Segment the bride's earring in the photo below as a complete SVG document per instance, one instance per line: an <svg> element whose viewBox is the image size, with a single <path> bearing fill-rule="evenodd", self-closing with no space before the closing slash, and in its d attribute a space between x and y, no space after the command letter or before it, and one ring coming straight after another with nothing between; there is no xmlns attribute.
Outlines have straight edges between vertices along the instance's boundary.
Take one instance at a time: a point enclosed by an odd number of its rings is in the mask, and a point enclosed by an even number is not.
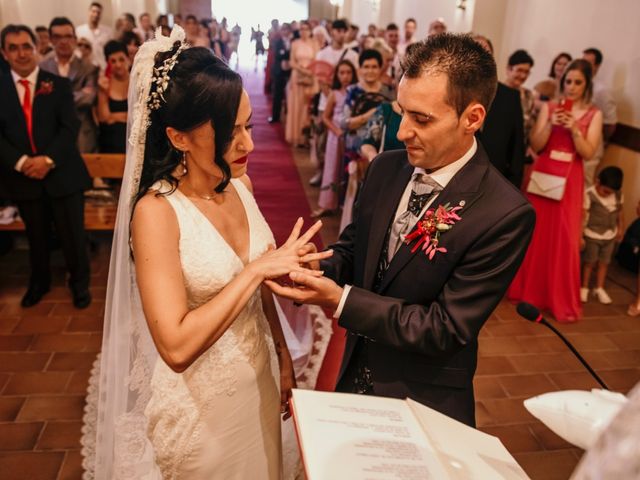
<svg viewBox="0 0 640 480"><path fill-rule="evenodd" d="M182 152L182 157L181 164L183 168L183 172L182 174L183 176L187 174L188 173L187 166L186 158L187 152L185 151Z"/></svg>

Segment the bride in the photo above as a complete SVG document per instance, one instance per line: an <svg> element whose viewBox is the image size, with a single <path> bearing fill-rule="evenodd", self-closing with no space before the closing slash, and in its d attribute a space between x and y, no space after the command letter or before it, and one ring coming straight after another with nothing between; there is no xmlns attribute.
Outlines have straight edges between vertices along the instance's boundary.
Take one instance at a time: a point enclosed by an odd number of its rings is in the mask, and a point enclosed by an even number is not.
<svg viewBox="0 0 640 480"><path fill-rule="evenodd" d="M288 240L276 250L273 236L256 204L246 172L249 153L254 149L250 132L251 106L240 77L205 48L186 48L183 31L176 26L170 38L160 36L140 48L133 69L129 104L132 108L127 159L111 259L102 355L90 387L90 396L84 430L85 478L187 479L280 478L282 474L280 415L288 416L287 402L295 382L291 359L276 312L273 297L261 283L297 271L320 275L301 266L331 254L306 254L303 247L322 226L319 222L302 234L302 218L297 221Z"/></svg>

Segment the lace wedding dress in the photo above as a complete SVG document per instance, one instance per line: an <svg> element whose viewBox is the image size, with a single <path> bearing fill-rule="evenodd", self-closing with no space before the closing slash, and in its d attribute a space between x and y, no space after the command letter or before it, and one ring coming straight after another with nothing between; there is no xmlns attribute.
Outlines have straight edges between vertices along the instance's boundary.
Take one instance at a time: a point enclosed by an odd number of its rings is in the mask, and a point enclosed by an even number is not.
<svg viewBox="0 0 640 480"><path fill-rule="evenodd" d="M156 461L164 478L181 479L239 479L262 478L277 479L281 477L280 399L277 362L268 324L263 311L258 289L234 322L218 341L183 373L175 373L158 357L151 381L151 398L145 410L148 421L147 433L154 449ZM180 232L179 251L190 310L214 298L244 267L241 260L200 210L179 189L165 197L176 212ZM264 253L274 238L253 197L240 180L230 180L245 207L250 229L250 262Z"/></svg>

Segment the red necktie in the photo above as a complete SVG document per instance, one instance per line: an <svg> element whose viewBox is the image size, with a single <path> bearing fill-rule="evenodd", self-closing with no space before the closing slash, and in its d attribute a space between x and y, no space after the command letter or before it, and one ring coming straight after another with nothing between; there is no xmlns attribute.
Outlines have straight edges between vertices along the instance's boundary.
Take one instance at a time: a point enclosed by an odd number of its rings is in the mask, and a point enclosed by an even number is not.
<svg viewBox="0 0 640 480"><path fill-rule="evenodd" d="M24 87L25 91L22 106L23 111L25 118L29 138L32 151L32 153L36 153L35 143L34 143L32 131L32 108L30 86L29 81L25 79L22 79L18 82Z"/></svg>

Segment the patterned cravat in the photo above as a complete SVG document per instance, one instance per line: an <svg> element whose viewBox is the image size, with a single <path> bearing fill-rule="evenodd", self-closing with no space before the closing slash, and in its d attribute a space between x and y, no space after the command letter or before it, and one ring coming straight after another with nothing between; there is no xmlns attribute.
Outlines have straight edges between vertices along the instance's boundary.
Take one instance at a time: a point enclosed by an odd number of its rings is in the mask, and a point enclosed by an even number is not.
<svg viewBox="0 0 640 480"><path fill-rule="evenodd" d="M389 263L397 251L405 236L415 225L424 207L432 197L441 191L442 187L434 180L426 174L417 173L413 176L412 189L408 205L407 210L400 215L392 225L389 237L389 242L386 259Z"/></svg>

